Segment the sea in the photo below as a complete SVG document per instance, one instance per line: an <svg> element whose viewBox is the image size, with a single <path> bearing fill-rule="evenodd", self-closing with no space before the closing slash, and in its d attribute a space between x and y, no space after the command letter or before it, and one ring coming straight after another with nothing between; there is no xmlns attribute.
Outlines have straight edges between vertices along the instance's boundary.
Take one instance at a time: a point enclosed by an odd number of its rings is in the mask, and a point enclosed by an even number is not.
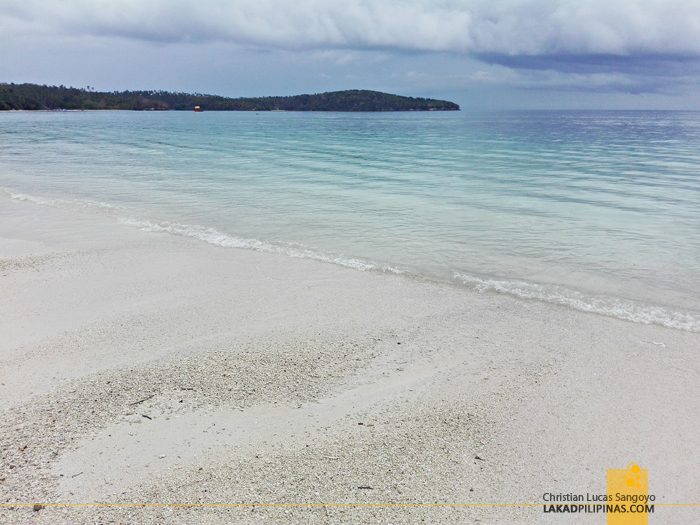
<svg viewBox="0 0 700 525"><path fill-rule="evenodd" d="M129 228L190 237L226 248L253 250L319 260L360 271L393 273L485 293L499 293L642 323L653 323L681 330L700 331L700 112L632 111L552 111L356 113L314 112L159 112L97 111L89 112L0 112L0 191L28 204L64 208L109 218Z"/></svg>

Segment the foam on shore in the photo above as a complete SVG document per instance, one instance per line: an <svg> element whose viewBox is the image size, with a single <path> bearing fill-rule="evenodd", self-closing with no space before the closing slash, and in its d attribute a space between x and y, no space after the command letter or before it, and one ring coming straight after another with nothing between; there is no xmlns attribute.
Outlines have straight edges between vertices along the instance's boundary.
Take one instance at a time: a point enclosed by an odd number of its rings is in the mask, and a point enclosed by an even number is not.
<svg viewBox="0 0 700 525"><path fill-rule="evenodd" d="M138 228L143 231L165 233L192 238L221 247L245 249L321 261L361 271L375 271L426 277L417 269L403 266L384 264L366 259L328 252L317 247L308 247L300 244L273 243L253 238L246 238L230 235L211 227L164 221L137 219L123 215L124 209L108 203L83 200L68 201L59 199L48 199L27 194L13 193L5 190L13 199L69 210L92 211L116 218L121 225ZM492 292L505 294L524 299L541 301L579 310L645 324L656 324L670 328L700 333L700 318L692 313L617 297L589 294L561 286L516 280L482 277L455 271L452 282L480 292Z"/></svg>

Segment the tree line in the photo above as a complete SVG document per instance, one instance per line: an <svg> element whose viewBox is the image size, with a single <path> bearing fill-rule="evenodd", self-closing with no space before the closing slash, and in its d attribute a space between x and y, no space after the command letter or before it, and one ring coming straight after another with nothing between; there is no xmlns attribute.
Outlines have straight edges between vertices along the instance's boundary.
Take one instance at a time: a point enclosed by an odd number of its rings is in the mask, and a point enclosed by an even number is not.
<svg viewBox="0 0 700 525"><path fill-rule="evenodd" d="M308 95L278 97L230 98L214 95L181 93L162 91L144 91L100 92L85 88L28 84L5 84L0 84L0 110L193 110L196 105L205 111L334 111L351 112L459 110L459 106L451 102L433 99L408 97L367 90L350 90Z"/></svg>

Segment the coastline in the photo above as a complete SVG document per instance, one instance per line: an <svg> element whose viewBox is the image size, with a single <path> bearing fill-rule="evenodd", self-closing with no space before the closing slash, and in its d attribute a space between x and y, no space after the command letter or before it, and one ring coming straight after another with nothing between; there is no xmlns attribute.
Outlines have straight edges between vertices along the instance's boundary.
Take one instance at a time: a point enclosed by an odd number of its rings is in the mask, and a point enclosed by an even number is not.
<svg viewBox="0 0 700 525"><path fill-rule="evenodd" d="M697 358L700 334L651 325L644 325L494 293L480 293L394 275L361 272L308 259L214 246L191 238L136 230L103 218L0 198L0 281L3 291L0 329L3 468L2 497L6 503L154 503L540 503L543 492L584 493L605 489L605 468L623 468L633 460L650 470L650 491L658 495L657 503L694 503L700 406ZM512 523L554 523L539 507L329 507L48 507L35 513L30 507L0 508L4 523L144 522L149 519L177 523L281 522L353 523L368 519L387 523L501 521ZM690 519L692 509L664 507L664 521Z"/></svg>

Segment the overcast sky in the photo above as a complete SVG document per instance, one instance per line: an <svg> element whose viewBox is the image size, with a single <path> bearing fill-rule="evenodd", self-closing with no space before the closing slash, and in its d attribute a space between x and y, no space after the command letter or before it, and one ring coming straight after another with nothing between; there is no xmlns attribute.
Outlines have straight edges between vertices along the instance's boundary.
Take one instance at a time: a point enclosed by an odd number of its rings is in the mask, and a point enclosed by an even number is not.
<svg viewBox="0 0 700 525"><path fill-rule="evenodd" d="M145 89L212 93L230 96L285 95L357 88L450 99L468 109L491 108L579 108L700 109L700 0L0 0L0 82L60 84L104 90Z"/></svg>

